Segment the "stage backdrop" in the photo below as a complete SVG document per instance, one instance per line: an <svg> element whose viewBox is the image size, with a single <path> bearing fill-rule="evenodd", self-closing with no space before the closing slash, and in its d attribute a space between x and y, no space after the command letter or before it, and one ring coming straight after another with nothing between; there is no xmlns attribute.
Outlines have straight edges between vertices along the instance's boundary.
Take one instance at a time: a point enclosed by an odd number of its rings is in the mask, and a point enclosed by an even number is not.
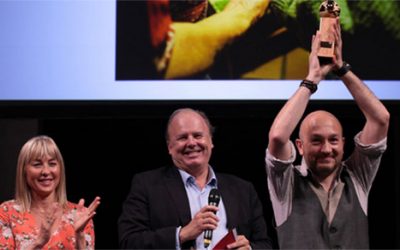
<svg viewBox="0 0 400 250"><path fill-rule="evenodd" d="M204 109L217 128L214 138L215 146L211 163L217 171L235 174L253 182L264 205L266 223L272 227L273 218L267 190L264 166L264 157L268 139L268 130L275 116L284 103L298 87L301 79L305 76L310 39L318 25L318 1L294 0L272 0L265 17L244 36L224 49L214 65L206 74L210 80L196 79L163 80L159 75L148 75L153 69L148 44L150 39L145 1L129 0L109 0L95 1L81 0L62 1L20 0L16 1L0 1L0 138L0 201L11 199L14 193L16 160L20 148L27 139L38 134L49 134L58 143L65 159L66 164L68 199L76 202L82 197L88 201L99 195L103 198L95 219L97 249L117 249L117 221L133 175L139 172L163 166L170 163L164 139L165 124L170 113L176 108L187 107ZM387 149L370 196L369 209L371 248L400 248L400 159L398 155L400 148L400 73L397 62L400 57L399 24L399 1L351 1L339 0L343 16L344 57L378 97L382 99L392 114ZM327 80L320 83L318 92L313 95L309 110L323 108L333 112L342 120L345 130L347 156L352 144L352 136L361 128L364 121L343 84L336 80ZM135 59L143 57L148 62L141 64ZM270 230L271 236L275 238L274 230Z"/></svg>

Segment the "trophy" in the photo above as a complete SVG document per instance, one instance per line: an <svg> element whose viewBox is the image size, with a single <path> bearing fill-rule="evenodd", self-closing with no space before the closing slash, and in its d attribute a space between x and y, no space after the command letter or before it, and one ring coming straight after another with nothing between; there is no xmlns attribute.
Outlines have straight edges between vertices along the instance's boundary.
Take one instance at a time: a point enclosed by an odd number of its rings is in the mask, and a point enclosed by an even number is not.
<svg viewBox="0 0 400 250"><path fill-rule="evenodd" d="M331 63L334 55L335 41L332 25L336 22L336 17L340 16L340 8L338 4L333 0L325 0L320 6L320 35L321 33L320 47L317 53L321 63Z"/></svg>

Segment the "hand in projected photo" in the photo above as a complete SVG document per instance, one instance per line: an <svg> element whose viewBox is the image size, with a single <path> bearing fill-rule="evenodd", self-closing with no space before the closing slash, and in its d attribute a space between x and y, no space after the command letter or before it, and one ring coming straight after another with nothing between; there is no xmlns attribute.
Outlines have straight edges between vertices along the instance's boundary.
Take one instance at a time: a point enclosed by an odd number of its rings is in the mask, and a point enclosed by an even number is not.
<svg viewBox="0 0 400 250"><path fill-rule="evenodd" d="M182 78L194 76L204 73L213 64L218 53L233 41L242 35L264 14L269 3L269 0L232 0L226 4L225 8L221 11L194 23L186 22L175 22L171 25L174 31L173 46L169 63L166 69L165 78ZM182 4L185 2L175 1L173 5Z"/></svg>

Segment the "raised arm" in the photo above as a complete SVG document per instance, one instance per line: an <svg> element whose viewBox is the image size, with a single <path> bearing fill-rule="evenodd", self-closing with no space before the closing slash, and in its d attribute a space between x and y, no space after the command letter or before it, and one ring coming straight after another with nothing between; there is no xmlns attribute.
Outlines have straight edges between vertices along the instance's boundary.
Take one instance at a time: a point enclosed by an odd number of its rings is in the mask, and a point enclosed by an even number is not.
<svg viewBox="0 0 400 250"><path fill-rule="evenodd" d="M290 159L291 151L289 141L290 137L304 113L312 93L308 88L301 86L287 102L279 112L272 125L269 132L269 142L268 149L271 155L279 159L284 160ZM320 34L318 33L312 38L312 47L309 58L309 72L306 79L310 84L318 84L332 68L334 64L325 65L321 66L317 56L317 52L320 45Z"/></svg>
<svg viewBox="0 0 400 250"><path fill-rule="evenodd" d="M386 137L388 131L390 115L388 111L385 107L373 93L353 72L350 71L341 78L348 89L352 95L358 106L361 110L366 118L366 122L363 129L360 137L360 141L364 144L368 144L375 143L381 140Z"/></svg>
<svg viewBox="0 0 400 250"><path fill-rule="evenodd" d="M341 76L340 77L364 115L366 120L360 139L363 144L371 144L377 142L386 137L388 131L390 115L387 109L367 86L364 82L357 77L352 71L346 70L347 64L342 61L342 44L340 28L339 25L335 35L337 39L335 69L341 71L338 69L342 68Z"/></svg>

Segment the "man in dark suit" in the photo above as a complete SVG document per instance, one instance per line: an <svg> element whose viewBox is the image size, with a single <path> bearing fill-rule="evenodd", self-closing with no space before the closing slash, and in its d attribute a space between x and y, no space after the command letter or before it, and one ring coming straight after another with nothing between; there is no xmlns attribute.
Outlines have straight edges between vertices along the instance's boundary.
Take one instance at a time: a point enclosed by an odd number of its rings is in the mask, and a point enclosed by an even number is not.
<svg viewBox="0 0 400 250"><path fill-rule="evenodd" d="M203 239L205 230L213 230L213 237L209 249L213 248L231 229L236 229L237 233L236 241L227 246L231 248L249 249L254 248L271 248L271 241L268 236L261 203L252 184L237 177L224 174L216 174L209 164L213 146L212 139L212 127L208 119L203 112L185 108L177 110L171 115L168 122L166 136L169 153L175 166L161 168L138 174L133 178L131 190L123 206L123 210L118 222L119 226L119 242L121 248L151 248L156 249L205 248ZM207 205L210 189L218 188L221 197L221 201L218 206Z"/></svg>

